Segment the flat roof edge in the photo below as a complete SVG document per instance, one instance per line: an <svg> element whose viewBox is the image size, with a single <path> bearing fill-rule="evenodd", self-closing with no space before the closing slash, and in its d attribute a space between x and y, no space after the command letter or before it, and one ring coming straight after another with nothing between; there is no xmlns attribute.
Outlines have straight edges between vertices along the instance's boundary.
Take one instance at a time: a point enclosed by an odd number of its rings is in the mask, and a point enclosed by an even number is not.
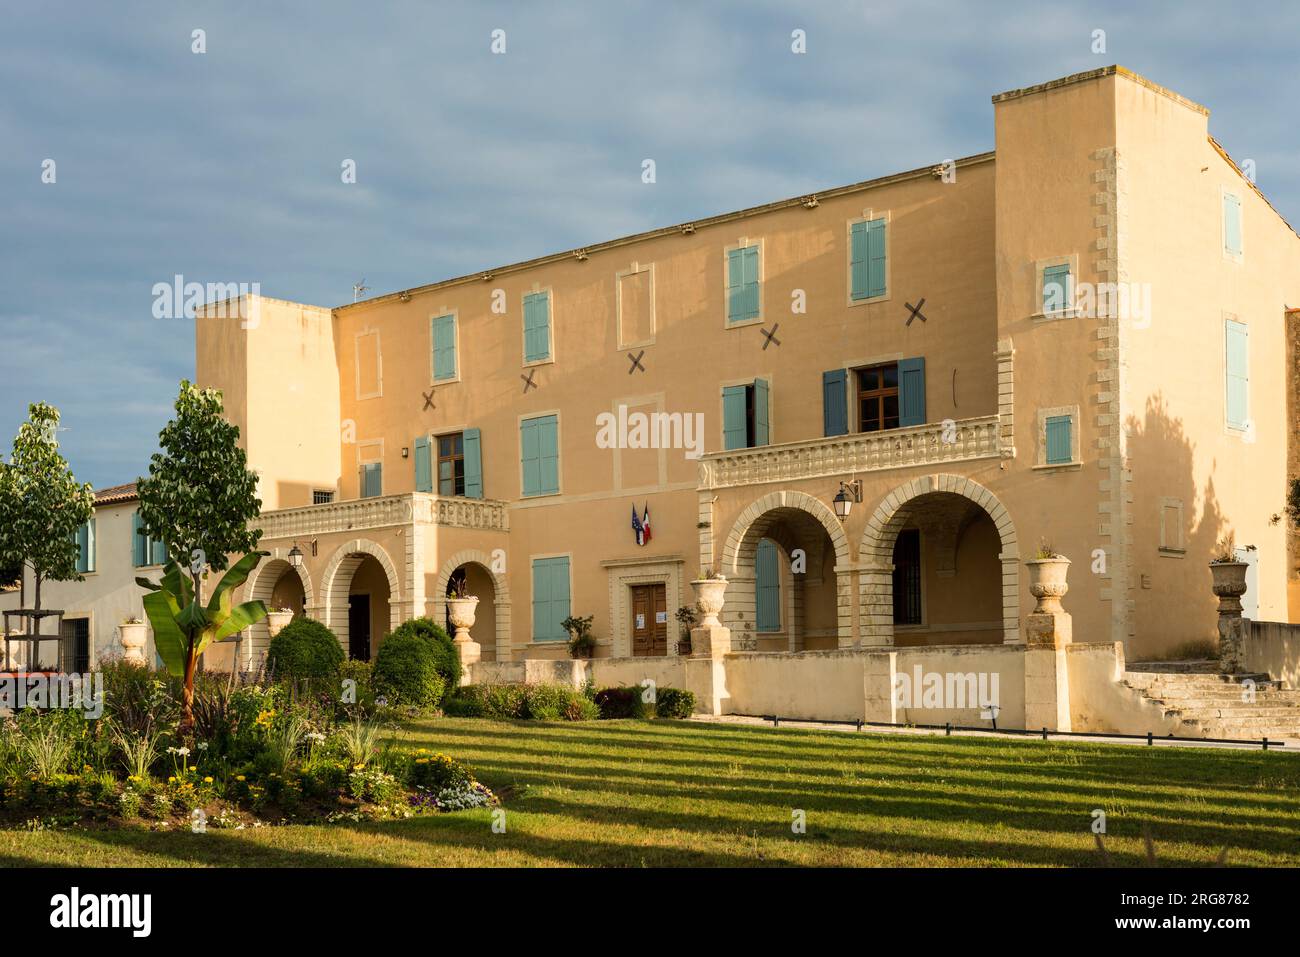
<svg viewBox="0 0 1300 957"><path fill-rule="evenodd" d="M1117 64L1075 74L1046 82L993 95L991 99L994 104L1041 93L1110 76L1121 76L1175 101L1188 108L1207 116L1211 113L1208 108L1148 79L1142 75Z"/></svg>

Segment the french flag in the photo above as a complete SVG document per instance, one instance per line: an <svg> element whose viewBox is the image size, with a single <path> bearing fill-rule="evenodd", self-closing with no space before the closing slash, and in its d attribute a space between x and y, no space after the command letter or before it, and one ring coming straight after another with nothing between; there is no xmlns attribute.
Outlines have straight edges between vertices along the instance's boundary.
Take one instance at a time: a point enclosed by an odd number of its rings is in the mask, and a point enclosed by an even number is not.
<svg viewBox="0 0 1300 957"><path fill-rule="evenodd" d="M647 501L644 510L644 515L641 521L641 533L638 539L638 544L645 545L651 541L651 536L650 518Z"/></svg>

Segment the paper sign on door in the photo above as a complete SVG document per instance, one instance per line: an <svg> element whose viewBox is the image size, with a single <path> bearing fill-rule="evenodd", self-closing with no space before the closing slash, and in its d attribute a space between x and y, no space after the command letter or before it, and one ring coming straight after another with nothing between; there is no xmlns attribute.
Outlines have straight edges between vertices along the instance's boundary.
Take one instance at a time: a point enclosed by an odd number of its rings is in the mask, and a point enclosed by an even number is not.
<svg viewBox="0 0 1300 957"><path fill-rule="evenodd" d="M659 624L666 623L667 619L666 611L656 612L656 623Z"/></svg>
<svg viewBox="0 0 1300 957"><path fill-rule="evenodd" d="M643 629L645 626L645 618L644 614L639 613L635 615L636 619L636 623L635 627L638 629Z"/></svg>

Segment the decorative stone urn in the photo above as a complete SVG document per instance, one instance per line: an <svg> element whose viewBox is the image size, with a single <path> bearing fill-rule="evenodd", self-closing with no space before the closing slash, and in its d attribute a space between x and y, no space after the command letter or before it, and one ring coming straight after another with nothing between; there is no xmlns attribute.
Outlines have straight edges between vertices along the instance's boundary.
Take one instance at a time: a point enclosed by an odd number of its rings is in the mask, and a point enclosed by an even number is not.
<svg viewBox="0 0 1300 957"><path fill-rule="evenodd" d="M293 618L293 612L288 610L272 610L268 612L267 619L270 637L273 638L277 636L279 632L291 622Z"/></svg>
<svg viewBox="0 0 1300 957"><path fill-rule="evenodd" d="M447 604L450 621L456 630L453 640L459 651L462 664L467 665L477 662L481 655L481 646L470 637L470 629L476 621L476 610L479 598L475 596L458 598L447 598Z"/></svg>
<svg viewBox="0 0 1300 957"><path fill-rule="evenodd" d="M706 578L691 581L690 583L695 592L697 608L703 616L698 627L722 627L718 616L724 606L724 596L728 583L725 578Z"/></svg>
<svg viewBox="0 0 1300 957"><path fill-rule="evenodd" d="M1071 561L1063 556L1031 559L1024 563L1028 571L1030 593L1037 601L1036 607L1031 614L1059 614L1064 611L1060 600L1068 592L1067 575Z"/></svg>
<svg viewBox="0 0 1300 957"><path fill-rule="evenodd" d="M1229 562L1211 562L1209 567L1212 575L1212 591L1219 599L1219 615L1223 617L1241 617L1243 609L1240 598L1247 590L1246 577L1247 563L1235 561Z"/></svg>
<svg viewBox="0 0 1300 957"><path fill-rule="evenodd" d="M147 642L147 625L142 622L124 622L119 625L119 635L124 651L124 660L128 663L142 666L147 664L145 653L145 649Z"/></svg>

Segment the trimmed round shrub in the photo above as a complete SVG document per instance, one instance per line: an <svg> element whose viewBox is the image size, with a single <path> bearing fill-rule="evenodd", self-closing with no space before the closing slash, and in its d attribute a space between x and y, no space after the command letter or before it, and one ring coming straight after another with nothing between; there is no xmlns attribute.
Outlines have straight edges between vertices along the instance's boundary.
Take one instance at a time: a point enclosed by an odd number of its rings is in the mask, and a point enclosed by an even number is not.
<svg viewBox="0 0 1300 957"><path fill-rule="evenodd" d="M591 720L598 717L599 710L593 701L581 693L570 688L554 685L533 685L527 687L524 696L524 717L534 720L552 721L561 720Z"/></svg>
<svg viewBox="0 0 1300 957"><path fill-rule="evenodd" d="M277 678L298 679L325 679L337 677L344 660L343 649L334 633L322 623L306 617L292 619L270 642L267 661L268 667Z"/></svg>
<svg viewBox="0 0 1300 957"><path fill-rule="evenodd" d="M656 701L655 708L657 717L683 719L688 718L694 713L696 700L695 694L688 690L669 687L659 687L656 692Z"/></svg>
<svg viewBox="0 0 1300 957"><path fill-rule="evenodd" d="M404 705L424 709L436 707L442 700L447 685L438 669L434 651L426 639L416 634L393 632L381 643L372 671L372 683L375 694L386 699L389 705Z"/></svg>
<svg viewBox="0 0 1300 957"><path fill-rule="evenodd" d="M436 671L442 677L447 695L459 688L462 675L462 670L459 652L454 643L443 628L427 617L422 617L405 621L385 639L384 644L398 636L419 638L427 644L433 656Z"/></svg>
<svg viewBox="0 0 1300 957"><path fill-rule="evenodd" d="M594 696L594 702L597 707L601 719L649 718L653 716L653 707L642 700L642 689L638 687L625 687L621 686L599 690Z"/></svg>

